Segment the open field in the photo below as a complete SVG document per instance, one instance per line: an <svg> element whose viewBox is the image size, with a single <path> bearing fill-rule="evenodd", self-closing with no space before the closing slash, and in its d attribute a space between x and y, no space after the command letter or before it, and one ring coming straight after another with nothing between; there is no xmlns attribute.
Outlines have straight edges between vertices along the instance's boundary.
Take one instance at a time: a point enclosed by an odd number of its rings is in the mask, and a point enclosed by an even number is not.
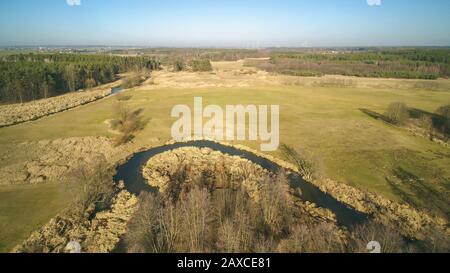
<svg viewBox="0 0 450 273"><path fill-rule="evenodd" d="M302 78L276 75L243 66L243 61L214 63L214 71L201 73L170 73L166 71L155 72L153 79L142 86L123 93L131 98L124 103L132 109L142 108L144 117L150 119L144 130L137 135L130 150L136 150L141 147L162 144L170 139L170 129L175 119L170 117L171 108L179 103L193 106L194 96L202 96L204 105L215 104L223 107L228 104L281 105L280 133L281 142L289 145L301 152L312 153L324 176L335 180L378 193L393 200L410 202L419 207L448 218L449 207L445 200L450 194L450 152L448 148L368 116L361 109L367 109L383 114L391 102L401 101L412 107L433 113L439 107L450 102L450 80L438 80L439 88L435 90L420 89L418 83L424 81L406 80L351 78L338 77L351 81L352 85L342 86L340 81L329 81L337 77L311 78ZM109 97L69 111L46 117L36 121L0 129L0 168L29 160L26 151L21 151L21 143L75 137L101 136L114 137L105 121L114 118L117 98ZM31 186L34 190L17 186L0 186L0 225L11 233L1 233L0 251L7 250L53 216L63 207L57 187L43 184ZM249 147L259 149L259 143L243 142ZM394 185L401 185L405 191L400 191ZM416 187L408 191L409 183ZM273 153L278 157L282 157L282 153ZM19 152L11 153L16 148Z"/></svg>
<svg viewBox="0 0 450 273"><path fill-rule="evenodd" d="M61 208L68 204L70 194L65 189L65 185L53 183L51 184L32 185L10 186L4 186L0 187L0 252L5 252L11 250L19 242L26 239L29 234L40 227L45 224L59 212Z"/></svg>

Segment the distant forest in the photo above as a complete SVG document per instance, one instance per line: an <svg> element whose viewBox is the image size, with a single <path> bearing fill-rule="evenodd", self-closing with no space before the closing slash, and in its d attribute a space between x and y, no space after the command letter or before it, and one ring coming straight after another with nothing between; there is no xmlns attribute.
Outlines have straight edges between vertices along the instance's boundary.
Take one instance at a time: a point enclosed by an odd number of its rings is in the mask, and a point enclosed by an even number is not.
<svg viewBox="0 0 450 273"><path fill-rule="evenodd" d="M159 69L160 63L152 57L125 57L101 55L59 54L31 54L6 55L0 58L0 102L5 103L21 103L38 99L47 98L82 89L89 88L114 81L117 77L117 74L131 71L152 70Z"/></svg>
<svg viewBox="0 0 450 273"><path fill-rule="evenodd" d="M270 50L248 49L231 49L209 48L148 48L146 49L128 49L112 50L111 53L124 55L143 54L156 57L161 60L163 64L170 65L176 60L180 60L188 61L196 59L208 59L211 61L235 61L250 58L255 58L268 57Z"/></svg>
<svg viewBox="0 0 450 273"><path fill-rule="evenodd" d="M343 75L347 76L416 79L434 79L450 77L450 48L352 48L322 49L306 48L280 49L276 48L259 50L231 49L188 49L155 48L147 49L111 50L112 55L94 54L86 54L32 53L0 55L0 103L20 103L60 95L65 93L93 87L114 81L119 73L134 71L159 69L161 64L170 65L181 61L189 63L193 60L232 61L248 58L259 58L266 57L266 59L250 59L246 61L246 65L255 67L271 72L297 76Z"/></svg>
<svg viewBox="0 0 450 273"><path fill-rule="evenodd" d="M430 48L398 49L394 48L390 49L337 50L276 50L272 51L270 60L262 61L255 60L247 62L247 65L254 66L267 71L297 76L306 76L339 75L365 77L396 78L413 79L427 79L448 78L450 75L450 48Z"/></svg>

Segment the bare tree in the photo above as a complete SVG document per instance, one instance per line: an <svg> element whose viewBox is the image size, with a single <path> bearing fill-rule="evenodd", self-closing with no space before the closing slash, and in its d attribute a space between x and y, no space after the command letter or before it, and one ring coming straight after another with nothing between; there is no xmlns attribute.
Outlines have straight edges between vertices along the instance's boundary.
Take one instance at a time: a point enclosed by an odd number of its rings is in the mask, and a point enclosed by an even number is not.
<svg viewBox="0 0 450 273"><path fill-rule="evenodd" d="M371 222L366 224L360 225L355 228L352 233L351 240L349 246L349 251L353 253L368 253L367 245L371 242L377 242L380 244L382 253L399 253L404 252L407 248L406 244L404 240L401 235L394 230L383 224L374 222Z"/></svg>
<svg viewBox="0 0 450 273"><path fill-rule="evenodd" d="M278 251L282 253L338 253L345 252L345 246L339 235L339 231L335 225L330 223L323 223L311 226L303 225L299 225L294 227L289 237L281 241L278 247Z"/></svg>
<svg viewBox="0 0 450 273"><path fill-rule="evenodd" d="M114 193L114 185L112 179L111 171L107 164L104 156L99 156L92 161L94 162L81 164L70 173L71 191L74 196L74 212L81 217L86 217L86 215L98 209L103 209L109 206Z"/></svg>
<svg viewBox="0 0 450 273"><path fill-rule="evenodd" d="M115 128L112 129L118 130L121 134L117 138L115 142L116 146L119 146L128 142L134 138L134 133L141 130L145 127L145 123L142 118L142 114L143 110L139 109L135 111L132 111L121 101L117 103L116 109L116 113L117 119L112 122Z"/></svg>
<svg viewBox="0 0 450 273"><path fill-rule="evenodd" d="M290 196L288 180L285 173L281 172L277 177L265 181L261 191L261 196L259 202L261 209L262 216L267 227L271 233L277 236L288 230L291 217L292 217L292 200Z"/></svg>
<svg viewBox="0 0 450 273"><path fill-rule="evenodd" d="M184 221L183 222L183 228L185 235L184 241L185 241L188 251L195 253L208 251L211 247L208 243L211 233L208 225L212 222L212 209L210 195L206 189L195 188L187 195L186 199L180 201L180 203Z"/></svg>

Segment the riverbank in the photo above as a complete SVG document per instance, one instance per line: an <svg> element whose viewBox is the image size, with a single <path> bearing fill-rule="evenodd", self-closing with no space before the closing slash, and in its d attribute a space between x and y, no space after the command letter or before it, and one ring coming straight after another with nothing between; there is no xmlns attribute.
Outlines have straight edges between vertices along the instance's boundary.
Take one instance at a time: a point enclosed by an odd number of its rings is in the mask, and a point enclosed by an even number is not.
<svg viewBox="0 0 450 273"><path fill-rule="evenodd" d="M90 90L85 91L68 93L60 96L19 104L0 105L0 128L20 124L25 122L34 121L47 116L65 111L99 100L108 96L114 94L114 87L121 84L123 80L119 80L112 83L103 85Z"/></svg>

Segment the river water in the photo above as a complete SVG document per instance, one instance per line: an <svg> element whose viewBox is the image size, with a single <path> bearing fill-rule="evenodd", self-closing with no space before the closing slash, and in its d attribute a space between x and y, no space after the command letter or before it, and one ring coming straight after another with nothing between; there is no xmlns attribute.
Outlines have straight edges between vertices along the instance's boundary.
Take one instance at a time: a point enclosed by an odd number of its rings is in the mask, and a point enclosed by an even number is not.
<svg viewBox="0 0 450 273"><path fill-rule="evenodd" d="M121 86L117 86L119 87L115 87L111 89L111 94L109 95L113 95L119 93L124 90Z"/></svg>
<svg viewBox="0 0 450 273"><path fill-rule="evenodd" d="M215 142L207 141L192 141L190 142L173 144L150 149L136 154L124 164L118 167L117 173L114 177L115 182L124 181L126 189L131 193L137 195L144 191L156 191L157 189L151 187L143 176L142 171L149 159L159 154L179 148L186 147L208 148L233 156L238 156L259 165L265 169L276 174L282 167L269 160L256 155L250 152L245 151L229 146L225 146ZM340 202L330 195L322 191L314 185L302 179L299 175L294 173L289 175L288 178L292 187L300 188L302 193L301 197L304 201L308 201L315 204L319 207L325 208L331 210L336 216L338 223L344 226L349 227L363 223L368 220L367 216Z"/></svg>

